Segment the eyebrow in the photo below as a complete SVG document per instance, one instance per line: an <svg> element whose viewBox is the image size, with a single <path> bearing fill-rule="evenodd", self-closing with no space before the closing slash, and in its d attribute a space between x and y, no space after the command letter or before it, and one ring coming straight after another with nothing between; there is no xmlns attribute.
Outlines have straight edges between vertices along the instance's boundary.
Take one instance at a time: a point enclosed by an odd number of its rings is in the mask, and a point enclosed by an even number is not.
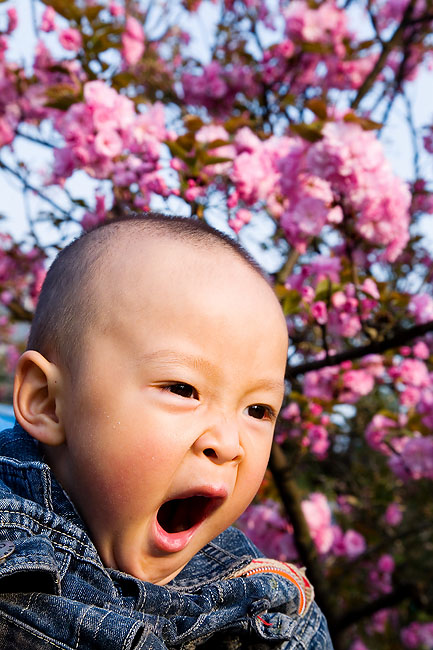
<svg viewBox="0 0 433 650"><path fill-rule="evenodd" d="M215 376L219 374L218 368L207 360L200 356L190 355L180 352L174 352L169 349L163 349L142 355L138 359L139 363L155 361L163 363L177 363L186 366L204 370L210 374ZM285 384L284 380L261 379L256 382L252 391L261 389L284 393L285 388Z"/></svg>
<svg viewBox="0 0 433 650"><path fill-rule="evenodd" d="M194 355L190 355L179 352L174 352L168 349L162 349L139 356L138 361L140 363L144 362L157 361L162 363L167 362L178 363L185 366L203 369L212 374L218 374L218 371L216 367L208 361L202 357Z"/></svg>

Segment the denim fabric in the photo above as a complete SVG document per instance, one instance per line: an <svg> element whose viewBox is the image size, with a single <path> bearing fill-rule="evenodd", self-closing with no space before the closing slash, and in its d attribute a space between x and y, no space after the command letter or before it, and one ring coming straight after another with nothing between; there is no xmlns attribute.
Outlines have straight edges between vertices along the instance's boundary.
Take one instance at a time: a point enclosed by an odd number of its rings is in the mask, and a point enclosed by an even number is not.
<svg viewBox="0 0 433 650"><path fill-rule="evenodd" d="M298 616L299 592L293 583L278 575L265 573L248 577L231 577L261 554L240 531L230 528L201 550L168 586L159 586L141 581L121 572L104 567L79 515L43 460L37 444L17 424L14 429L0 432L0 647L5 649L34 650L60 648L68 650L156 650L205 648L280 648L286 650L332 650L324 617L314 602L303 617Z"/></svg>

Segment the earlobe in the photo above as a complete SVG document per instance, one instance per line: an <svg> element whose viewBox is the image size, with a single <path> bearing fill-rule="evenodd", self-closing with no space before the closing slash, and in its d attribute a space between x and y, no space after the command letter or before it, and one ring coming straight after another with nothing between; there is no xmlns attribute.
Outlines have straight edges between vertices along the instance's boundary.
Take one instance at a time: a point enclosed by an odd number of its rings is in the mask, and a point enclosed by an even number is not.
<svg viewBox="0 0 433 650"><path fill-rule="evenodd" d="M44 444L55 446L63 443L65 438L61 415L61 404L62 376L58 366L48 360L37 351L28 350L20 358L17 365L14 386L14 408L17 421L30 435Z"/></svg>

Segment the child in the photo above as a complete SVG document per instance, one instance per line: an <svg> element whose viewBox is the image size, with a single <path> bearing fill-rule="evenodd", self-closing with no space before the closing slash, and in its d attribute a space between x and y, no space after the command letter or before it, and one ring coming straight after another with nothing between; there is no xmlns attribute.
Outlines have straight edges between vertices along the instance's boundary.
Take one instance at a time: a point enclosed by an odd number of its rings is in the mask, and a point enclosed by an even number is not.
<svg viewBox="0 0 433 650"><path fill-rule="evenodd" d="M15 428L1 435L0 648L35 649L125 650L177 648L332 648L324 618L313 601L312 589L302 572L289 565L258 559L260 554L238 529L229 528L255 496L267 464L276 418L282 402L287 351L287 328L278 301L258 267L236 243L199 221L153 214L110 222L76 240L61 252L46 276L26 350L18 362L14 390Z"/></svg>

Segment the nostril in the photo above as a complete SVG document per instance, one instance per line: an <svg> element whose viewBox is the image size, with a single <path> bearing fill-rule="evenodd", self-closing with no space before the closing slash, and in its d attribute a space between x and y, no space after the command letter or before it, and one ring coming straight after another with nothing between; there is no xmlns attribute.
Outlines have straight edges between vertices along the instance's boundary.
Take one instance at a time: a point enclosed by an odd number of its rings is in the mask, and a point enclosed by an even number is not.
<svg viewBox="0 0 433 650"><path fill-rule="evenodd" d="M217 455L214 449L210 448L206 448L203 452L207 457L213 458L217 458Z"/></svg>

